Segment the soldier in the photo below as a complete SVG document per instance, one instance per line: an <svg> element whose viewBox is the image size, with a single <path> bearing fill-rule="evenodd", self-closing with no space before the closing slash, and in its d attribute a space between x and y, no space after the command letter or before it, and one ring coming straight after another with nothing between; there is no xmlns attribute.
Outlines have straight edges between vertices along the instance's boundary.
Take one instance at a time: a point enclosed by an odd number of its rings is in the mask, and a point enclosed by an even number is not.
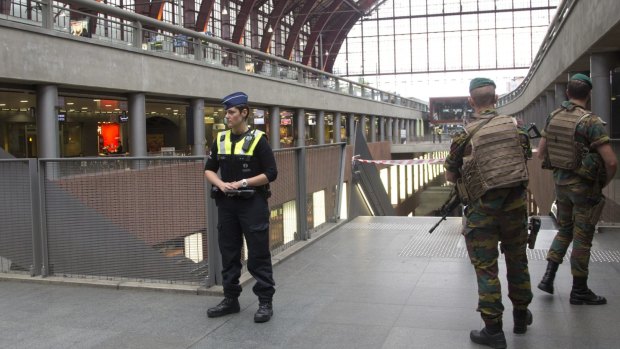
<svg viewBox="0 0 620 349"><path fill-rule="evenodd" d="M242 266L241 261L241 252L245 236L248 252L248 270L257 282L252 289L259 299L259 308L254 317L254 322L268 322L273 314L272 299L275 292L271 258L269 247L269 221L270 215L267 200L270 194L268 184L276 179L277 173L275 158L264 133L258 130L248 130L247 119L249 115L248 96L241 91L225 97L222 101L226 110L226 119L229 130L220 132L214 142L205 166L205 177L217 190L214 196L218 209L218 238L223 267L222 274L225 299L218 305L207 310L208 317L216 317L239 312L240 306L238 299L241 292L239 281ZM221 175L221 179L217 174L219 168Z"/></svg>
<svg viewBox="0 0 620 349"><path fill-rule="evenodd" d="M509 295L513 305L514 333L523 334L532 322L532 314L527 308L531 301L532 296L526 251L527 236L527 219L526 188L528 176L525 160L531 156L530 143L526 133L518 128L516 120L512 117L498 114L494 107L497 100L494 81L484 78L476 78L471 81L469 102L474 110L473 118L464 131L454 137L449 154L445 162L446 180L456 183L461 200L466 207L465 214L467 221L463 232L470 260L474 267L477 279L479 299L477 308L485 324L484 329L471 331L470 338L473 342L496 348L506 348L506 341L502 325L503 305L501 301L501 286L498 277L498 241L505 254Z"/></svg>
<svg viewBox="0 0 620 349"><path fill-rule="evenodd" d="M602 190L614 177L617 167L617 159L610 144L610 140L601 119L585 108L591 94L592 83L589 77L583 74L574 74L568 83L566 93L569 100L562 103L561 107L549 115L538 149L538 157L543 159L543 168L552 169L556 192L557 218L559 229L551 245L547 256L548 266L538 288L553 295L554 290L553 283L559 264L561 264L572 240L573 247L570 259L573 284L570 296L570 304L606 305L606 298L597 295L588 288L587 281L589 272L588 267L592 242L596 226L604 205Z"/></svg>

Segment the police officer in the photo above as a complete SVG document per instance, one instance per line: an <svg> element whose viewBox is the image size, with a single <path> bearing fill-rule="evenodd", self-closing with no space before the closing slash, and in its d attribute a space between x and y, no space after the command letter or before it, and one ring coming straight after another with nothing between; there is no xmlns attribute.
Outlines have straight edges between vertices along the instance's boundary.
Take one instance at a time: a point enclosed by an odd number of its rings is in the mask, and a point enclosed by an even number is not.
<svg viewBox="0 0 620 349"><path fill-rule="evenodd" d="M501 300L501 286L498 277L498 245L500 241L506 260L509 297L513 304L514 333L523 334L532 322L532 314L527 308L531 301L532 296L526 251L527 235L527 220L526 187L528 179L526 161L531 155L530 141L524 131L518 129L516 120L510 116L499 115L494 106L497 100L494 81L486 78L476 78L471 81L469 102L474 110L473 120L465 126L465 130L454 137L449 154L444 164L447 180L457 184L459 195L465 206L466 225L463 231L470 260L474 267L477 279L479 299L477 308L485 324L484 329L471 331L470 338L473 342L496 348L507 348L502 324L503 306Z"/></svg>
<svg viewBox="0 0 620 349"><path fill-rule="evenodd" d="M250 111L248 104L248 96L242 92L236 92L223 98L222 103L225 107L228 130L218 133L205 166L206 179L214 186L214 196L218 209L218 238L223 267L222 273L224 294L225 298L216 306L208 309L207 314L209 318L240 312L238 298L242 290L239 281L242 266L241 261L241 254L244 236L247 245L248 253L247 268L256 281L253 290L259 300L259 308L254 317L255 322L268 322L273 315L272 300L275 291L269 243L269 222L270 214L267 201L269 194L268 184L277 178L277 169L275 159L265 134L258 130L249 130L247 122ZM221 179L217 174L219 168Z"/></svg>
<svg viewBox="0 0 620 349"><path fill-rule="evenodd" d="M549 115L538 149L538 155L543 161L543 168L552 169L555 183L558 231L551 245L547 256L548 266L538 288L553 295L554 290L553 283L558 266L562 261L572 240L573 247L570 259L573 284L570 296L570 304L606 305L606 298L597 295L588 288L587 282L589 271L590 250L596 226L604 205L602 190L614 177L617 167L617 159L610 144L610 140L601 119L585 108L590 97L592 86L590 78L583 74L574 74L567 85L566 94L569 100L562 103L561 107Z"/></svg>

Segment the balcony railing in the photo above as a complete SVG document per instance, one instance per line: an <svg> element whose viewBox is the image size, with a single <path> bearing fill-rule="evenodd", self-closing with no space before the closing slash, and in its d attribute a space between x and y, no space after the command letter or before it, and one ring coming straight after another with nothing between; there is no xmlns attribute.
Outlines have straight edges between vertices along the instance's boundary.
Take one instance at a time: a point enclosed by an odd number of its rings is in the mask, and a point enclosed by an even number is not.
<svg viewBox="0 0 620 349"><path fill-rule="evenodd" d="M376 89L323 71L208 35L158 20L116 7L91 0L76 0L54 1L50 8L51 1L23 0L11 0L9 15L0 15L0 21L5 20L23 23L65 33L77 40L95 40L128 49L146 51L178 59L187 60L223 69L230 69L256 75L302 84L316 88L405 107L421 111L428 111L428 104L422 100L404 98L394 94ZM70 8L69 4L77 6L80 10ZM95 28L94 32L90 32L91 28Z"/></svg>

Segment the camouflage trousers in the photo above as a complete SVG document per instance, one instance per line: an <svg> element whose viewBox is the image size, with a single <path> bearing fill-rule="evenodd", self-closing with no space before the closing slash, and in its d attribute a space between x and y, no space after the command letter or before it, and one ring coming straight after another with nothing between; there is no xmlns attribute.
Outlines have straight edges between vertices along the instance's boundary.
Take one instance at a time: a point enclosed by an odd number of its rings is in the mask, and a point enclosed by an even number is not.
<svg viewBox="0 0 620 349"><path fill-rule="evenodd" d="M524 204L517 209L506 212L491 214L479 210L469 209L467 213L468 226L477 226L472 228L466 228L464 232L466 245L471 263L474 267L477 279L479 300L477 310L486 324L492 324L501 320L504 309L502 302L501 285L498 276L498 242L500 242L505 255L508 286L508 296L512 303L514 309L526 309L532 299L531 285L526 252L527 236L527 210Z"/></svg>
<svg viewBox="0 0 620 349"><path fill-rule="evenodd" d="M594 212L597 208L603 197L600 189L587 182L556 186L557 221L559 229L549 249L547 260L561 264L571 242L573 243L572 252L570 256L571 272L573 276L582 277L587 277L590 254L596 223L600 215Z"/></svg>

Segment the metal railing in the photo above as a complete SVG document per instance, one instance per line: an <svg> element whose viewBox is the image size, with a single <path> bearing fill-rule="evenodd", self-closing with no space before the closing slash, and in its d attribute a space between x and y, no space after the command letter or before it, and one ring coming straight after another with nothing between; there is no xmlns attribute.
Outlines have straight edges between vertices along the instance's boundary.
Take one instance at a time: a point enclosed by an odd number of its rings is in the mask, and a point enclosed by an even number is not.
<svg viewBox="0 0 620 349"><path fill-rule="evenodd" d="M217 254L217 216L203 172L205 158L198 156L144 158L119 157L0 160L0 267L0 272L103 280L185 284L210 286L216 283L219 270L219 258L209 258ZM270 239L271 253L277 254L308 238L323 225L340 221L339 212L346 144L340 143L330 145L283 149L274 152L279 170L278 179L272 183Z"/></svg>
<svg viewBox="0 0 620 349"><path fill-rule="evenodd" d="M574 6L577 2L577 0L562 0L558 6L555 16L549 26L546 34L534 59L526 76L516 89L502 96L498 99L497 106L500 107L510 103L521 96L527 88L547 54L550 48L566 21Z"/></svg>
<svg viewBox="0 0 620 349"><path fill-rule="evenodd" d="M82 0L48 1L54 4L49 6L47 1L27 0L12 0L10 4L11 8L8 15L0 15L0 20L15 21L61 32L83 40L96 40L127 49L147 51L179 59L185 59L207 65L231 69L257 75L299 83L317 88L402 106L422 111L428 111L427 103L417 99L409 99L365 85L304 65L192 30L167 23L120 8L90 0ZM81 11L69 8L68 4L79 5ZM89 31L95 27L94 33Z"/></svg>
<svg viewBox="0 0 620 349"><path fill-rule="evenodd" d="M600 228L606 228L611 227L616 228L620 228L620 172L617 171L613 180L602 190L606 198L606 204L601 218L598 225L600 232ZM611 144L619 163L620 163L620 139L611 139Z"/></svg>

